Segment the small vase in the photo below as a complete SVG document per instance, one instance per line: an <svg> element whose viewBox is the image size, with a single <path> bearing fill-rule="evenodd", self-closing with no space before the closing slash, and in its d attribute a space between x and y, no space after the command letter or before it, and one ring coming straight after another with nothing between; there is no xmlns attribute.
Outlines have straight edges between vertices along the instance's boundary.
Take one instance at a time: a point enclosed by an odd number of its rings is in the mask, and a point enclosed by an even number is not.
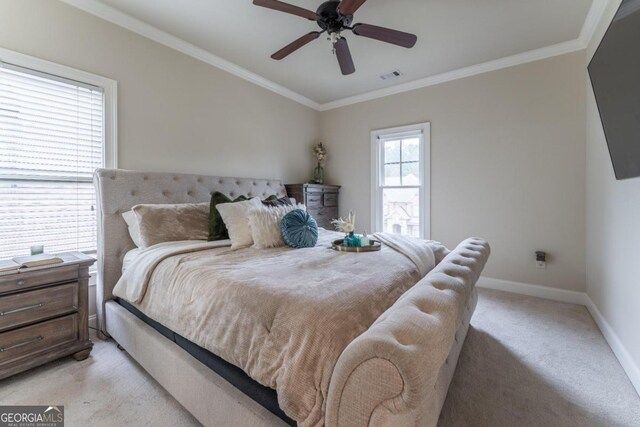
<svg viewBox="0 0 640 427"><path fill-rule="evenodd" d="M356 236L354 236L354 232L352 231L346 235L343 241L343 245L346 247L355 247L356 245Z"/></svg>
<svg viewBox="0 0 640 427"><path fill-rule="evenodd" d="M344 246L351 247L362 247L361 236L353 233L355 232L349 232L345 237L343 243L344 241Z"/></svg>
<svg viewBox="0 0 640 427"><path fill-rule="evenodd" d="M314 171L314 182L317 184L323 184L324 182L324 169L320 162L319 161Z"/></svg>

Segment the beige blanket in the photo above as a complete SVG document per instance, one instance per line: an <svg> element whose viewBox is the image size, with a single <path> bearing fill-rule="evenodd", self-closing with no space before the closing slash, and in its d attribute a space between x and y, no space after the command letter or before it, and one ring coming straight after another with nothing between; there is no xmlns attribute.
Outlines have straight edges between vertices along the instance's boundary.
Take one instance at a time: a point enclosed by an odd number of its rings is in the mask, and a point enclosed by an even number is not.
<svg viewBox="0 0 640 427"><path fill-rule="evenodd" d="M145 314L172 330L242 369L257 382L277 390L280 408L302 426L323 425L325 400L335 363L346 346L366 329L408 289L422 278L416 265L406 256L386 246L379 252L363 253L343 253L330 250L330 242L341 234L321 230L317 247L304 249L279 248L258 250L250 248L234 251L226 247L212 248L201 242L194 244L193 251L187 251L184 244L179 245L174 256L163 246L146 249L143 256L131 264L114 290L115 295L134 303ZM434 262L439 262L448 252L442 245L432 242L427 244L434 255Z"/></svg>

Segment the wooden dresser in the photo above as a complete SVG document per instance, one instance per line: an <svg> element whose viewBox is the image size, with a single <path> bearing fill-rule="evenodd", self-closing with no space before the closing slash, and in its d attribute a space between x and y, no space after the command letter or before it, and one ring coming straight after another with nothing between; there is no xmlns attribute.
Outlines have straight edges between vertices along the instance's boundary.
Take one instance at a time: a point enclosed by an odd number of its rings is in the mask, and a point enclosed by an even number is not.
<svg viewBox="0 0 640 427"><path fill-rule="evenodd" d="M330 222L338 217L338 202L340 186L336 185L312 184L291 184L285 186L288 196L294 198L300 203L304 203L308 211L316 220L319 226L333 231L334 227Z"/></svg>
<svg viewBox="0 0 640 427"><path fill-rule="evenodd" d="M76 360L83 360L88 357L93 345L89 338L88 319L88 294L89 268L96 260L86 255L74 252L58 255L65 262L47 266L22 269L16 271L0 273L0 379L65 356L73 355Z"/></svg>

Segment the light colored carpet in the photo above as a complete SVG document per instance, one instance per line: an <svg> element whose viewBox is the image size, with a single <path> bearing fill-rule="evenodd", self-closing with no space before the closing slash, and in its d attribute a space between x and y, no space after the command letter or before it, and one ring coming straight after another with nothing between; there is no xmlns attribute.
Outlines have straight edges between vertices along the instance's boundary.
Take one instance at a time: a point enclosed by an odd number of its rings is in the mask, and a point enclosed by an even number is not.
<svg viewBox="0 0 640 427"><path fill-rule="evenodd" d="M507 293L482 289L478 306L474 315L440 419L439 427L460 426L640 426L640 398L585 307Z"/></svg>
<svg viewBox="0 0 640 427"><path fill-rule="evenodd" d="M68 357L0 381L0 404L40 405L63 404L65 409L65 426L70 427L167 426L196 426L201 425L189 413L133 360L117 348L113 341L102 341L92 336L95 345L89 358L80 362Z"/></svg>
<svg viewBox="0 0 640 427"><path fill-rule="evenodd" d="M640 400L593 321L584 307L493 291L480 290L480 299L440 421L440 427L485 426L640 426ZM0 382L0 404L65 404L66 426L198 426L198 422L169 395L124 352L117 350L115 344L94 339L96 345L89 359L79 363L70 358L60 360Z"/></svg>

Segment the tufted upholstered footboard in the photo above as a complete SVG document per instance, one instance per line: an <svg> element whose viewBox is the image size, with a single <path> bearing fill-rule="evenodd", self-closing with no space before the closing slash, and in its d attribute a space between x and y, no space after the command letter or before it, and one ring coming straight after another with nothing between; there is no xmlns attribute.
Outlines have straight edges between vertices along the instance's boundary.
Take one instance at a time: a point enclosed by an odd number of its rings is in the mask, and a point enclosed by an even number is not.
<svg viewBox="0 0 640 427"><path fill-rule="evenodd" d="M364 333L354 340L341 355L333 372L327 402L325 422L327 426L431 426L436 424L455 366L475 303L475 285L490 253L489 245L481 239L473 238L464 241L433 270L399 299Z"/></svg>

